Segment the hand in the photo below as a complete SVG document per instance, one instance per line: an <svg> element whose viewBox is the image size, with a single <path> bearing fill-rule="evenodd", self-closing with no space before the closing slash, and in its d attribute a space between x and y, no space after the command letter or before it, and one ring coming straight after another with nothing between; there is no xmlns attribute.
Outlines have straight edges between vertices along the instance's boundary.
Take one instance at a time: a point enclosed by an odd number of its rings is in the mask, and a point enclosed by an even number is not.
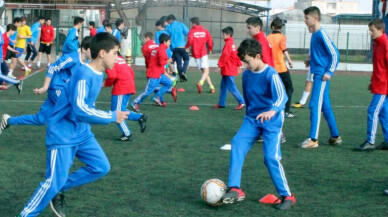
<svg viewBox="0 0 388 217"><path fill-rule="evenodd" d="M287 62L289 63L289 67L292 68L293 68L294 65L292 61Z"/></svg>
<svg viewBox="0 0 388 217"><path fill-rule="evenodd" d="M34 42L31 41L30 44L33 45L34 45Z"/></svg>
<svg viewBox="0 0 388 217"><path fill-rule="evenodd" d="M120 124L125 120L128 119L128 116L130 112L128 111L116 111L116 122Z"/></svg>
<svg viewBox="0 0 388 217"><path fill-rule="evenodd" d="M367 88L369 90L371 90L371 84L369 84Z"/></svg>
<svg viewBox="0 0 388 217"><path fill-rule="evenodd" d="M169 58L167 61L167 63L171 63L172 62L172 58Z"/></svg>
<svg viewBox="0 0 388 217"><path fill-rule="evenodd" d="M190 53L190 48L186 48L186 52L189 53Z"/></svg>
<svg viewBox="0 0 388 217"><path fill-rule="evenodd" d="M16 54L19 54L19 51L16 50L12 51Z"/></svg>
<svg viewBox="0 0 388 217"><path fill-rule="evenodd" d="M216 69L216 73L220 73L221 69L219 67Z"/></svg>
<svg viewBox="0 0 388 217"><path fill-rule="evenodd" d="M264 123L262 122L267 121L271 119L276 113L274 110L270 110L266 112L264 112L262 113L257 116L256 119L257 120L261 119L261 123Z"/></svg>
<svg viewBox="0 0 388 217"><path fill-rule="evenodd" d="M322 78L323 81L326 81L330 79L332 77L327 73L326 72Z"/></svg>
<svg viewBox="0 0 388 217"><path fill-rule="evenodd" d="M47 88L45 87L40 87L42 88L37 88L33 89L33 91L36 95L40 95L46 92L47 90Z"/></svg>
<svg viewBox="0 0 388 217"><path fill-rule="evenodd" d="M309 67L310 65L310 60L308 59L309 60L305 60L304 63L305 63L305 67Z"/></svg>
<svg viewBox="0 0 388 217"><path fill-rule="evenodd" d="M17 40L12 40L12 44L13 42L15 45L16 41Z"/></svg>

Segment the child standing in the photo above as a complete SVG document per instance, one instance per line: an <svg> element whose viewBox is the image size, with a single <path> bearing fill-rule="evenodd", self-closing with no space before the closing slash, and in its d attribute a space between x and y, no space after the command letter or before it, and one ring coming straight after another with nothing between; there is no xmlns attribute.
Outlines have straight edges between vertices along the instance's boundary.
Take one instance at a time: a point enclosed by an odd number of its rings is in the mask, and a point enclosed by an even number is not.
<svg viewBox="0 0 388 217"><path fill-rule="evenodd" d="M274 32L266 37L272 48L273 57L275 66L274 68L278 72L281 79L285 87L288 99L285 109L285 116L289 118L294 117L294 114L290 111L291 99L293 91L293 86L291 76L289 71L285 63L284 58L285 57L287 58L290 68L293 68L293 63L288 53L287 49L286 40L286 36L281 33L281 29L283 25L283 23L281 19L277 17L271 24L271 28Z"/></svg>
<svg viewBox="0 0 388 217"><path fill-rule="evenodd" d="M368 88L373 95L372 100L368 108L367 125L367 138L364 143L355 148L358 151L370 151L376 149L388 149L388 102L387 98L388 92L388 66L387 62L388 50L388 41L387 36L385 33L385 23L380 19L376 19L368 24L370 34L374 41L373 46L373 70L371 78L371 82ZM375 142L376 134L378 125L378 121L380 121L384 137L384 141L380 145L376 147Z"/></svg>
<svg viewBox="0 0 388 217"><path fill-rule="evenodd" d="M334 73L339 61L339 53L333 42L329 37L325 30L321 28L320 22L321 14L319 8L313 6L304 10L305 18L305 22L309 30L312 34L310 48L310 68L314 81L309 105L310 109L310 120L311 122L309 138L299 145L302 148L314 148L318 147L319 126L322 112L329 126L331 136L326 144L333 145L338 145L342 144L342 140L339 134L335 118L330 101L329 92L330 80Z"/></svg>
<svg viewBox="0 0 388 217"><path fill-rule="evenodd" d="M242 61L246 62L247 68L243 74L243 91L246 104L246 113L242 125L232 141L232 146L230 158L230 164L228 186L228 192L222 197L223 203L233 203L237 201L241 201L245 199L245 194L240 187L243 163L246 155L259 137L262 136L264 141L263 145L264 161L273 182L279 195L281 196L280 203L276 205L276 208L282 210L290 209L295 202L295 197L290 191L285 175L282 164L280 163L281 157L280 142L281 144L281 133L284 120L284 109L287 98L282 82L278 74L274 69L263 62L261 58L261 48L260 43L253 39L247 39L243 41L238 49L238 55Z"/></svg>
<svg viewBox="0 0 388 217"><path fill-rule="evenodd" d="M233 37L234 31L232 27L227 27L222 30L223 36L225 43L221 56L218 62L218 66L220 67L222 77L220 87L220 96L219 103L213 106L213 108L224 108L226 105L227 91L229 90L238 102L238 106L234 109L241 110L245 106L245 102L234 82L234 77L238 75L239 71L239 67L242 66L241 61L237 55L237 52Z"/></svg>
<svg viewBox="0 0 388 217"><path fill-rule="evenodd" d="M109 87L113 85L111 101L111 112L118 110L123 111L127 111L127 107L131 96L136 92L135 81L135 76L133 71L122 57L118 57L115 66L111 69L106 69L105 71L109 77L105 81L103 87ZM128 119L132 121L138 121L140 125L141 133L145 132L146 126L147 116L140 113L130 112ZM132 133L127 124L125 120L121 123L117 125L123 134L120 139L122 141L132 141Z"/></svg>

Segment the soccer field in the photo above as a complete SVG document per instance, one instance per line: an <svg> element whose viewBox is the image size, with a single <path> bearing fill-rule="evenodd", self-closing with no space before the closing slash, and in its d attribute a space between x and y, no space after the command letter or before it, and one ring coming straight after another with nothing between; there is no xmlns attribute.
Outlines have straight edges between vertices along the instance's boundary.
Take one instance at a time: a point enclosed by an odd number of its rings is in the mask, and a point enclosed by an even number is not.
<svg viewBox="0 0 388 217"><path fill-rule="evenodd" d="M238 204L211 207L204 204L200 196L200 188L204 181L211 178L217 178L227 182L229 166L229 152L218 149L223 145L229 143L239 128L245 111L236 111L232 109L238 104L229 94L226 109L212 109L212 105L218 103L219 84L221 76L217 73L210 73L218 92L214 94L208 93L208 87L204 86L204 93L198 95L195 85L201 75L198 71L192 69L188 74L189 82L178 84L178 88L184 88L186 92L178 93L178 102L174 103L169 95L165 96L167 103L167 108L153 106L149 97L141 107L143 113L149 116L147 131L142 135L137 122L128 122L135 139L131 142L119 142L121 134L116 124L92 126L93 132L110 160L111 170L107 176L96 182L66 192L66 214L71 217L175 216L388 216L387 204L388 196L383 196L382 191L388 187L388 151L378 151L361 153L351 150L357 145L363 142L366 136L366 110L372 96L366 88L370 80L370 75L335 75L330 86L332 105L343 142L343 146L331 147L324 145L329 136L327 124L322 119L319 142L319 148L308 150L301 149L296 146L307 138L310 124L308 108L293 110L297 117L285 120L284 131L288 141L282 145L283 164L291 191L295 194L297 202L291 210L283 212L257 201L267 194L276 194L263 160L261 144L256 143L247 157L244 164L241 188L245 191L247 198ZM20 212L44 177L46 165L45 127L13 126L4 131L0 138L0 216L15 216ZM37 112L46 96L35 96L31 90L42 85L45 73L39 73L25 80L23 93L20 97L14 87L0 93L0 114L8 113L13 116ZM299 100L304 87L305 74L293 74L294 89L293 102ZM105 110L110 108L110 89L102 89L96 107ZM144 89L146 82L144 71L136 71L137 96ZM41 216L48 217L54 214L47 207ZM383 140L380 127L376 138L378 144ZM200 111L189 111L191 104L199 107ZM235 79L241 90L241 75ZM72 169L77 168L83 164L77 160Z"/></svg>

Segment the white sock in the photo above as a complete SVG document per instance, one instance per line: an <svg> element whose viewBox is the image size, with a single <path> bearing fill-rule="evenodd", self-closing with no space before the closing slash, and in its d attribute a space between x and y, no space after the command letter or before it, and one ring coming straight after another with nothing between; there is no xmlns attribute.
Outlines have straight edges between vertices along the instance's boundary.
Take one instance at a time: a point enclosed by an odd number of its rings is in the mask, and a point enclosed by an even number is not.
<svg viewBox="0 0 388 217"><path fill-rule="evenodd" d="M308 98L310 94L310 92L308 92L304 91L302 97L300 101L300 104L305 105Z"/></svg>
<svg viewBox="0 0 388 217"><path fill-rule="evenodd" d="M9 72L9 74L13 75L13 69L10 69Z"/></svg>
<svg viewBox="0 0 388 217"><path fill-rule="evenodd" d="M40 67L40 61L38 61L37 64L38 67Z"/></svg>

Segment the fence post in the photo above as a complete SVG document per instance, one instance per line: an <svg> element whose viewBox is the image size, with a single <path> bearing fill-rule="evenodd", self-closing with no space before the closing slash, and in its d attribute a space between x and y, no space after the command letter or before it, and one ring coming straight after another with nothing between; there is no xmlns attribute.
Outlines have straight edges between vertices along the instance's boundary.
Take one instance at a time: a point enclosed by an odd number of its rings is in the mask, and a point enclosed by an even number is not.
<svg viewBox="0 0 388 217"><path fill-rule="evenodd" d="M306 46L306 28L303 30L305 30L304 33L304 38L303 47L305 50Z"/></svg>
<svg viewBox="0 0 388 217"><path fill-rule="evenodd" d="M348 62L349 48L349 32L347 32L347 36L346 49L346 62Z"/></svg>

